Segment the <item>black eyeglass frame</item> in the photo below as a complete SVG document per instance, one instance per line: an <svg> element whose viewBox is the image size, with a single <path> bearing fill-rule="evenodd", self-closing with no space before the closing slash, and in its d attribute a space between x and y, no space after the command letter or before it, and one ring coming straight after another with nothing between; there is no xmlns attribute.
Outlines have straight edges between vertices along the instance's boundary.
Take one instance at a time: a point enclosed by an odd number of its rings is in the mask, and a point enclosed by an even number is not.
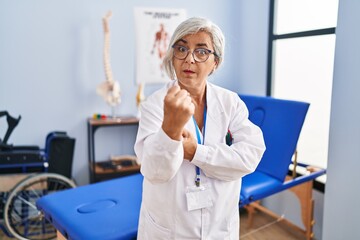
<svg viewBox="0 0 360 240"><path fill-rule="evenodd" d="M195 62L200 63L205 62L209 59L210 55L210 54L214 54L215 57L219 58L219 57L216 53L216 52L206 48L197 48L193 50L191 54L192 54L192 56L195 61ZM195 57L194 52L197 50L203 50L207 52L208 53L207 57L208 58L203 61L198 61ZM176 59L181 60L183 60L187 58L190 52L190 49L184 46L178 44L174 44L173 46L172 44L172 48L181 47L186 49L187 54L182 58L178 58L180 57L175 56L175 51L173 50L173 55Z"/></svg>

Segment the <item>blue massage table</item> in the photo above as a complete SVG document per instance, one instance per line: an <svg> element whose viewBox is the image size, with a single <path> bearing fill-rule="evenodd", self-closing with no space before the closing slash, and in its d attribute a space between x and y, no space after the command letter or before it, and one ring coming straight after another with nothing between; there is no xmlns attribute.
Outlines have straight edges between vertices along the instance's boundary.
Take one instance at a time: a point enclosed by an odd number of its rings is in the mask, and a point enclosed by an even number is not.
<svg viewBox="0 0 360 240"><path fill-rule="evenodd" d="M239 208L247 208L249 215L249 226L251 226L253 215L256 209L275 217L279 217L268 209L261 205L260 200L283 191L288 190L294 192L301 206L302 219L305 229L299 228L305 235L308 240L313 238L313 226L315 222L313 215L314 207L314 201L312 197L313 182L316 178L325 174L327 169L311 166L297 161L297 144L310 104L305 102L281 99L259 96L239 95L246 105L249 111L249 119L255 124L261 128L266 146L266 150L258 166L254 172L243 177L240 197ZM305 174L298 176L296 167L300 167L307 170ZM292 176L289 176L289 168L293 163ZM285 219L282 220L291 223Z"/></svg>
<svg viewBox="0 0 360 240"><path fill-rule="evenodd" d="M51 222L54 226L66 239L81 240L107 240L136 239L142 192L142 184L143 178L141 174L136 174L128 176L79 187L72 189L54 193L46 196L38 200L36 204L38 209L44 214L45 218Z"/></svg>
<svg viewBox="0 0 360 240"><path fill-rule="evenodd" d="M296 189L296 193L303 204L303 220L305 228L304 232L308 239L312 239L313 215L312 182L316 178L326 173L326 169L318 169L300 177L294 177L288 180L288 173L304 121L309 107L309 103L277 99L269 97L239 95L249 109L249 119L262 129L267 148L261 161L255 172L248 175L243 178L239 204L240 208L244 207L248 209L251 216L254 208L268 212L257 202L264 198L288 189ZM142 191L142 177L139 173L131 176L59 192L43 197L37 202L37 206L61 233L68 239L91 240L132 239L136 238ZM295 163L299 166L311 167L301 163Z"/></svg>

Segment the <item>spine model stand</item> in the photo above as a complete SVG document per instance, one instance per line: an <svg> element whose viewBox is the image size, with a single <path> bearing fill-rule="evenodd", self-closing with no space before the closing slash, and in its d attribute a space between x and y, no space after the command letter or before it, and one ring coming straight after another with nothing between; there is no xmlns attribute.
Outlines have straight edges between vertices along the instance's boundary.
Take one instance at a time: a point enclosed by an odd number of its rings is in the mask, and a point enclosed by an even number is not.
<svg viewBox="0 0 360 240"><path fill-rule="evenodd" d="M103 97L107 104L111 106L113 110L112 114L114 115L114 108L121 103L121 99L120 86L119 82L114 80L111 67L110 60L110 37L109 20L113 12L109 11L103 18L104 38L104 48L103 53L104 61L104 65L106 80L97 87L97 94Z"/></svg>

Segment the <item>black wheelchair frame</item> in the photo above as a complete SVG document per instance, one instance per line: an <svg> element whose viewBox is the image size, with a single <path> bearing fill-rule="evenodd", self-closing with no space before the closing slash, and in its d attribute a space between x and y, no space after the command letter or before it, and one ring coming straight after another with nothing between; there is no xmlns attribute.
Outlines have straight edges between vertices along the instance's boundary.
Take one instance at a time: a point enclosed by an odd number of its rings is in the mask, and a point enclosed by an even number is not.
<svg viewBox="0 0 360 240"><path fill-rule="evenodd" d="M0 227L7 236L22 240L35 240L56 239L56 230L52 225L50 221L45 219L42 214L36 207L36 201L42 197L51 193L67 189L76 187L75 183L71 178L73 155L75 144L75 139L69 137L66 132L60 131L51 132L47 135L44 149L41 149L37 146L16 146L6 143L14 129L19 123L21 116L17 118L12 117L7 111L0 111L0 117L7 116L8 128L2 141L0 138L0 175L5 174L26 174L27 176L13 186L9 192L4 192L0 193L1 197L0 206Z"/></svg>

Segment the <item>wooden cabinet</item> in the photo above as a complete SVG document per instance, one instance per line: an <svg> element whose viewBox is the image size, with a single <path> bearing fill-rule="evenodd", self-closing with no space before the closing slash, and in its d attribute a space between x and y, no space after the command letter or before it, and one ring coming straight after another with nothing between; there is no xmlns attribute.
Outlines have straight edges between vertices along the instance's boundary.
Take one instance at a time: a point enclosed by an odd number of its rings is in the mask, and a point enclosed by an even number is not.
<svg viewBox="0 0 360 240"><path fill-rule="evenodd" d="M95 133L97 129L104 127L116 126L117 127L138 126L139 120L135 117L119 117L115 118L97 119L89 118L87 122L88 128L88 144L89 166L90 183L106 180L139 172L140 166L136 164L136 162L130 160L134 160L134 156L124 156L124 158L119 160L110 160L98 162L95 158Z"/></svg>

